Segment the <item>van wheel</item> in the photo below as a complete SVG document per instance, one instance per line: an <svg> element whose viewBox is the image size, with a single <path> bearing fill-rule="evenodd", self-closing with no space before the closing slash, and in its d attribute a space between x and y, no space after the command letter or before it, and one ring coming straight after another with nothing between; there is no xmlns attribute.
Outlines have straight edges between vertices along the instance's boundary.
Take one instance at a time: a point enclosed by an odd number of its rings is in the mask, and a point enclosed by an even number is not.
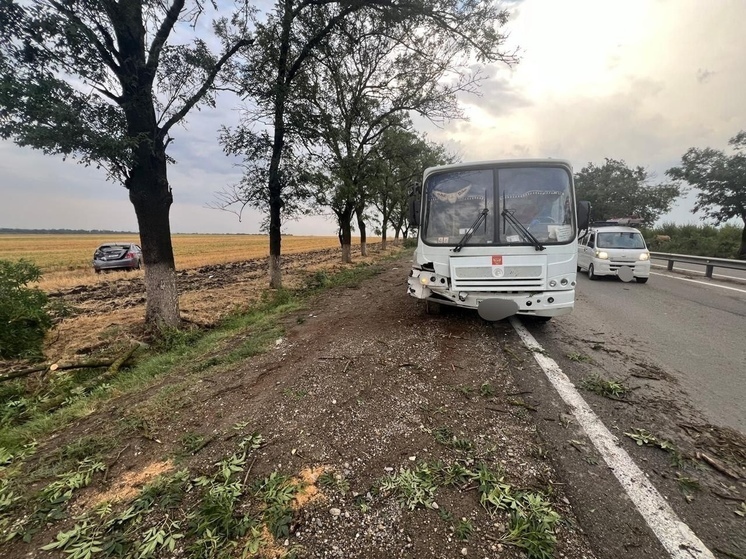
<svg viewBox="0 0 746 559"><path fill-rule="evenodd" d="M594 269L593 264L589 264L588 271L588 278L591 280L597 280L598 276L594 274Z"/></svg>
<svg viewBox="0 0 746 559"><path fill-rule="evenodd" d="M638 277L634 279L636 279L637 283L641 283L642 284L647 283L647 282L649 278L645 277Z"/></svg>

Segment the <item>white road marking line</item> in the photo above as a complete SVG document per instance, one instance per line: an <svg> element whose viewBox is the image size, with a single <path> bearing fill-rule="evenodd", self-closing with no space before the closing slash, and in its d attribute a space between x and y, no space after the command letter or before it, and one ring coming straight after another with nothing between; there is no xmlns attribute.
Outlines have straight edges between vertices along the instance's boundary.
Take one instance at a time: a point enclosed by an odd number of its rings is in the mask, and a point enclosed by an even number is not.
<svg viewBox="0 0 746 559"><path fill-rule="evenodd" d="M535 359L564 401L572 410L575 418L588 436L660 542L674 559L716 559L711 551L703 544L686 524L681 521L673 510L645 475L621 446L618 440L606 427L596 415L555 361L543 354L543 349L516 317L511 317L510 322L524 343L533 354Z"/></svg>
<svg viewBox="0 0 746 559"><path fill-rule="evenodd" d="M682 281L694 283L728 290L736 291L742 293L746 293L746 289L740 289L736 288L703 281L695 280L687 278L682 278L666 274L651 272L651 275L655 275L665 277Z"/></svg>

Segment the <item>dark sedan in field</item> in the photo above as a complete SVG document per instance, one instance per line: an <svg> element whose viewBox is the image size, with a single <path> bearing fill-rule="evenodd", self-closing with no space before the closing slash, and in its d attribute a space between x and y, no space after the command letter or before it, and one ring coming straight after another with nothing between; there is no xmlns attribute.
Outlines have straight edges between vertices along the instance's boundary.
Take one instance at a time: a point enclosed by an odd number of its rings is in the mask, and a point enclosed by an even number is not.
<svg viewBox="0 0 746 559"><path fill-rule="evenodd" d="M142 264L142 251L140 247L133 243L106 243L98 247L94 253L93 262L93 266L96 273L103 271L114 270L125 270L140 269Z"/></svg>

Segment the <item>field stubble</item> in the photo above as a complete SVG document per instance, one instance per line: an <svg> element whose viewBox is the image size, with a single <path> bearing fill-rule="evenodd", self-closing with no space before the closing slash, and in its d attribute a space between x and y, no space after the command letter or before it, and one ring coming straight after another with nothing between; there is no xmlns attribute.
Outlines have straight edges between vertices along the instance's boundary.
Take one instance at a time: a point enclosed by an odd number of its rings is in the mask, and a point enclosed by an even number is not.
<svg viewBox="0 0 746 559"><path fill-rule="evenodd" d="M23 258L39 266L44 276L36 286L54 298L63 301L72 312L57 323L49 335L45 350L46 357L54 361L75 360L77 356L105 352L110 348L127 345L142 337L146 297L142 270L94 274L90 258L95 247L106 241L136 240L125 235L114 238L92 234L84 235L0 235L0 253L4 259L17 260ZM202 327L210 327L229 313L245 309L260 299L267 290L269 278L267 269L268 237L259 235L175 235L173 239L182 319ZM286 288L300 288L312 274L320 270L334 271L343 268L337 237L291 236L283 239L283 283ZM374 244L370 247L377 256L362 258L358 245L353 246L354 263L372 261L381 254L378 247Z"/></svg>
<svg viewBox="0 0 746 559"><path fill-rule="evenodd" d="M139 237L135 234L110 235L88 234L9 234L0 236L0 258L15 261L21 259L29 260L41 269L43 277L36 286L47 292L70 288L75 286L105 283L116 277L142 276L144 272L111 272L111 277L95 274L92 267L93 252L99 245L108 242L133 242L139 244ZM219 235L177 234L172 236L176 269L180 271L212 265L224 264L267 257L269 253L269 241L266 235ZM337 247L339 242L335 236L285 236L282 242L282 253L286 255Z"/></svg>

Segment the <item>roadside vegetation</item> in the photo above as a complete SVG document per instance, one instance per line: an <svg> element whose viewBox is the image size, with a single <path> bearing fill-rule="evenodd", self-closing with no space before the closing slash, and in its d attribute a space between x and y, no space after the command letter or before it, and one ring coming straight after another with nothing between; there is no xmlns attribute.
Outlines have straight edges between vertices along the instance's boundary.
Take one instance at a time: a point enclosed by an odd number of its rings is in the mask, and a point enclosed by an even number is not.
<svg viewBox="0 0 746 559"><path fill-rule="evenodd" d="M679 225L672 223L664 223L660 226L650 229L641 230L651 251L698 256L707 256L721 258L738 258L741 242L742 230L737 225L727 224L717 227L712 225L698 224Z"/></svg>
<svg viewBox="0 0 746 559"><path fill-rule="evenodd" d="M52 325L52 320L47 310L48 298L43 291L28 286L28 284L37 281L41 275L39 268L31 262L22 260L15 262L0 259L0 358L37 357L41 354L45 334Z"/></svg>

